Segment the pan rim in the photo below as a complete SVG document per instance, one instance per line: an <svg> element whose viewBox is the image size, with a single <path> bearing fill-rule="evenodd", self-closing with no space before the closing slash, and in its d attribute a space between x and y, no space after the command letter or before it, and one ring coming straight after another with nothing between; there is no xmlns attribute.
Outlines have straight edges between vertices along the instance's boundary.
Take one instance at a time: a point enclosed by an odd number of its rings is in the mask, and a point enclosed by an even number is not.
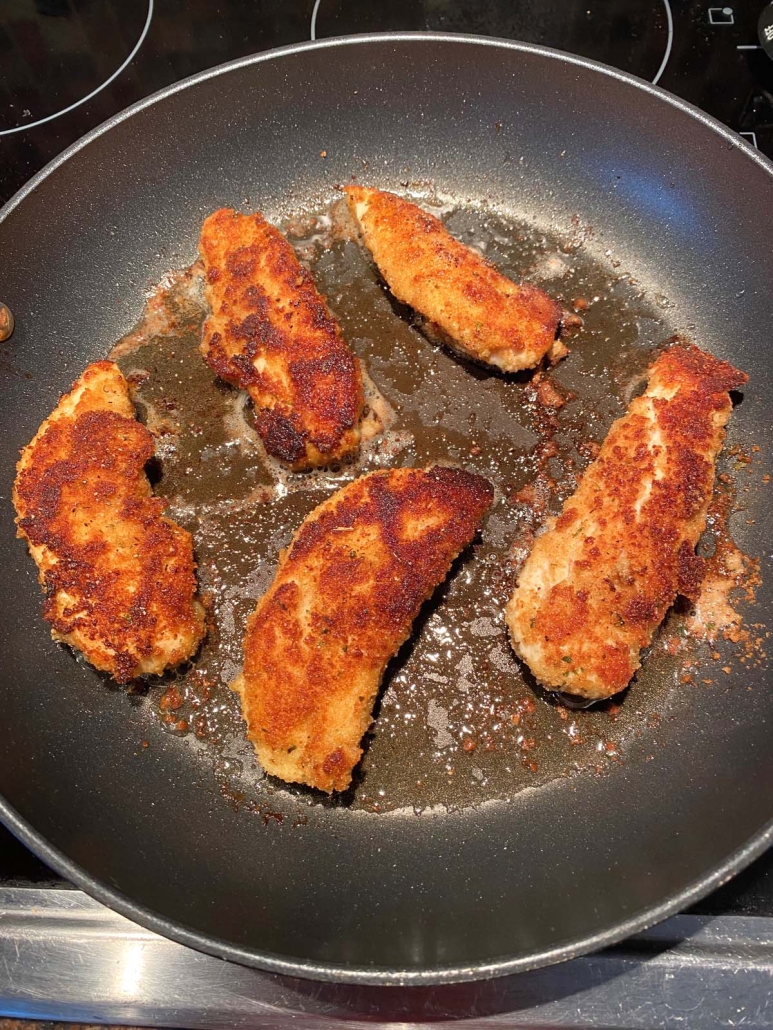
<svg viewBox="0 0 773 1030"><path fill-rule="evenodd" d="M275 954L237 946L219 938L207 936L172 920L168 920L90 875L37 832L4 798L0 795L0 817L5 825L44 862L90 896L114 911L145 928L185 946L242 965L285 976L332 983L382 987L443 985L500 978L572 960L616 944L659 923L701 899L735 876L773 844L773 820L705 877L695 880L684 889L669 896L656 907L647 909L600 932L520 958L500 959L465 966L443 965L414 969L383 966L355 967L281 957Z"/></svg>
<svg viewBox="0 0 773 1030"><path fill-rule="evenodd" d="M498 38L459 33L427 32L385 32L346 35L298 43L272 49L220 64L173 83L138 101L102 122L77 140L49 162L15 193L0 209L0 224L43 181L61 165L90 143L114 127L148 107L196 84L245 67L304 52L375 43L435 42L485 46L541 56L591 70L626 83L665 102L691 116L722 137L773 177L773 162L731 129L696 106L641 78L597 61L545 46Z"/></svg>
<svg viewBox="0 0 773 1030"><path fill-rule="evenodd" d="M656 905L600 931L521 958L506 958L467 965L439 965L407 970L399 967L363 967L285 958L275 954L242 947L203 934L157 914L89 874L52 845L0 795L0 819L26 845L57 872L98 901L148 929L188 947L238 963L282 975L336 983L383 986L438 985L500 977L563 962L616 943L673 915L726 882L773 844L773 818L720 865ZM312 51L371 44L438 43L492 47L556 60L619 80L696 119L755 163L773 179L773 162L716 119L691 104L646 81L592 60L539 45L465 34L425 32L396 32L359 34L293 44L230 61L190 76L146 97L98 125L49 162L0 209L0 225L58 167L109 130L148 107L196 84L246 67Z"/></svg>

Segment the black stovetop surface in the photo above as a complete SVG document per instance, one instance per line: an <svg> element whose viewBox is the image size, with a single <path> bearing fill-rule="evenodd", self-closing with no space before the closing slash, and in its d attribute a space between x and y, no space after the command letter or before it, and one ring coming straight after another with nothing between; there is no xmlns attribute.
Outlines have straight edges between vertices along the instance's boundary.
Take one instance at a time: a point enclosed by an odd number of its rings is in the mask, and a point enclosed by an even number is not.
<svg viewBox="0 0 773 1030"><path fill-rule="evenodd" d="M514 38L556 47L609 63L657 83L714 115L773 157L773 61L759 42L766 37L759 17L773 26L773 4L749 0L734 8L687 0L396 0L386 3L343 0L6 0L0 6L0 204L68 145L113 114L170 83L219 63L280 45L354 32L393 30L461 31ZM773 39L766 44L773 55Z"/></svg>
<svg viewBox="0 0 773 1030"><path fill-rule="evenodd" d="M764 153L773 158L773 4L748 0L736 7L678 0L392 0L388 3L353 0L5 0L0 6L0 204L6 201L39 169L82 135L121 109L177 80L226 61L280 45L355 32L399 30L459 31L511 38L552 46L608 63L652 81L700 107L743 135ZM773 854L771 850L735 879L692 909L707 914L773 915ZM6 831L0 827L0 885L65 884Z"/></svg>

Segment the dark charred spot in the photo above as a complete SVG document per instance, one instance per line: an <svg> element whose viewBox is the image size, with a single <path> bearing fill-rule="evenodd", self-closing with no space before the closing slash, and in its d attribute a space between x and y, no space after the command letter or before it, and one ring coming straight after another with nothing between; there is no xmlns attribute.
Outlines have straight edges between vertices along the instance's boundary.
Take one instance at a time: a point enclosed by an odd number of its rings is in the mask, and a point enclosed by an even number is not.
<svg viewBox="0 0 773 1030"><path fill-rule="evenodd" d="M684 596L693 601L697 598L706 570L706 561L697 555L688 541L683 541L679 550L677 564L678 590Z"/></svg>
<svg viewBox="0 0 773 1030"><path fill-rule="evenodd" d="M345 757L342 748L338 748L326 756L323 765L323 769L326 774L333 776L340 772L344 765Z"/></svg>
<svg viewBox="0 0 773 1030"><path fill-rule="evenodd" d="M281 412L273 410L259 412L256 419L256 426L268 453L282 461L292 464L299 462L305 455L306 449L305 441L302 434L295 428L291 420Z"/></svg>
<svg viewBox="0 0 773 1030"><path fill-rule="evenodd" d="M642 595L639 595L632 598L625 606L622 612L622 616L626 622L631 622L643 624L650 623L657 619L658 613L658 607L657 602Z"/></svg>

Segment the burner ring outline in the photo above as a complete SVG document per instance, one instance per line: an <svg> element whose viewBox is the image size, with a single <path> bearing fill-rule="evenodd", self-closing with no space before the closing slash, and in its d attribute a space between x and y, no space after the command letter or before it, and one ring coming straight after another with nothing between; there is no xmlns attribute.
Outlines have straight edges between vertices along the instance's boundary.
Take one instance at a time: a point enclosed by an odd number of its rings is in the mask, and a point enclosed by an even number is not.
<svg viewBox="0 0 773 1030"><path fill-rule="evenodd" d="M147 35L152 19L154 11L154 0L148 0L148 10L145 22L139 38L129 54L118 68L101 84L85 96L59 111L45 117L29 123L0 131L0 137L6 136L31 129L51 121L66 114L90 100L116 79L131 62L139 50Z"/></svg>
<svg viewBox="0 0 773 1030"><path fill-rule="evenodd" d="M668 35L666 49L660 66L655 76L652 80L652 85L657 85L666 67L671 55L673 45L674 33L673 15L669 0L663 0L666 13L667 21Z"/></svg>
<svg viewBox="0 0 773 1030"><path fill-rule="evenodd" d="M316 39L316 23L318 11L322 0L315 0L315 1L311 17L310 28L310 40L315 41Z"/></svg>
<svg viewBox="0 0 773 1030"><path fill-rule="evenodd" d="M665 69L670 58L673 46L674 31L673 16L670 4L670 0L663 0L667 21L667 28L668 34L666 48L664 55L659 68L654 78L651 80L653 85L657 85ZM311 16L310 25L310 41L316 41L316 25L318 13L322 0L315 0Z"/></svg>

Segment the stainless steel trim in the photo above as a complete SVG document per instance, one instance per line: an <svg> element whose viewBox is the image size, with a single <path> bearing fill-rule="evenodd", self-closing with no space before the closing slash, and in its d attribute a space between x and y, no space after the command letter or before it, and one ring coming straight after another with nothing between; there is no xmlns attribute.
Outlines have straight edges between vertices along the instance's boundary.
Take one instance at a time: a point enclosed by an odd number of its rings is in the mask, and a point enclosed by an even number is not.
<svg viewBox="0 0 773 1030"><path fill-rule="evenodd" d="M548 968L479 983L400 988L328 984L289 978L233 964L184 947L140 927L76 889L0 888L0 1014L13 1017L195 1028L255 1027L276 1030L292 1026L323 1030L337 1026L375 1030L399 1023L406 1029L431 1020L435 1028L451 1027L463 1019L465 1028L628 1028L689 1026L691 1030L722 1027L773 1028L773 918L681 915L602 952Z"/></svg>

